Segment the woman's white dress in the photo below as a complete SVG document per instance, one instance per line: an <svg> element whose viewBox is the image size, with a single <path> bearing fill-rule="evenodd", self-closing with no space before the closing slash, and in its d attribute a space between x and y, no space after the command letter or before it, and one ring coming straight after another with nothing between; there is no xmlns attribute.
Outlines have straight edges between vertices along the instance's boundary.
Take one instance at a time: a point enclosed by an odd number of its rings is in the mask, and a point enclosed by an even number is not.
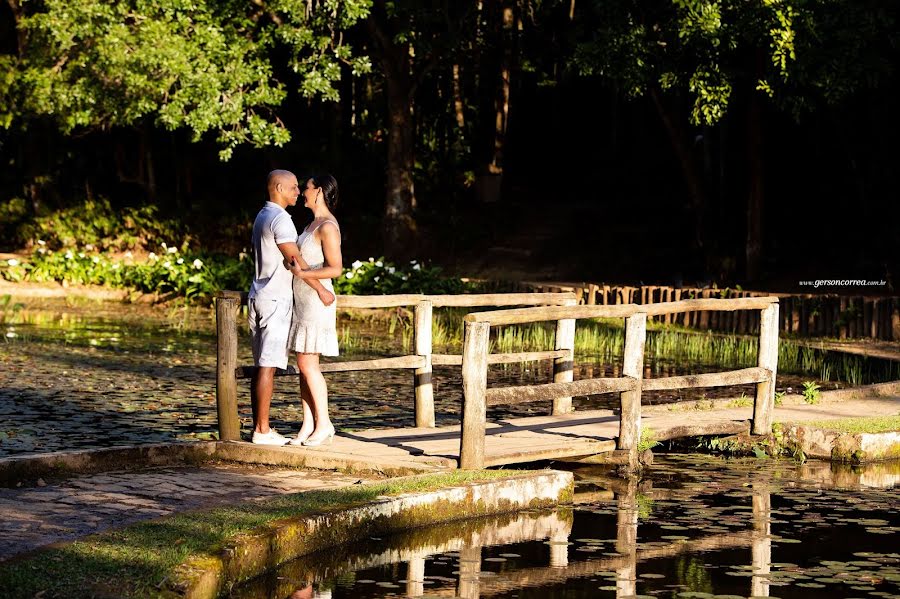
<svg viewBox="0 0 900 599"><path fill-rule="evenodd" d="M336 329L336 301L327 307L323 304L316 291L303 280L295 277L293 281L293 314L289 348L297 353L316 353L327 356L338 356L338 341ZM315 231L328 221L338 227L335 221L327 220L318 224L311 231L304 230L299 236L297 242L302 257L312 270L322 268L324 264L324 255L321 242L314 235ZM334 293L331 279L319 279L325 288Z"/></svg>

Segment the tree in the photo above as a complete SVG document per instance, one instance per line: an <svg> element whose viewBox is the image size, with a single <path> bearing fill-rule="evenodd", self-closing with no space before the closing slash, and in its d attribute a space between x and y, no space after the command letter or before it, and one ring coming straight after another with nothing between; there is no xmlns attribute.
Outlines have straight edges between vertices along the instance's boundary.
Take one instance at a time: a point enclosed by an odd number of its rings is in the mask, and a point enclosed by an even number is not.
<svg viewBox="0 0 900 599"><path fill-rule="evenodd" d="M583 29L594 32L578 48L572 62L582 75L600 75L615 83L627 96L650 98L666 130L683 175L694 217L694 241L705 253L708 237L705 220L708 186L691 151L694 128L718 126L738 95L745 99L747 185L746 258L746 280L753 281L760 277L763 241L764 189L764 108L789 111L798 116L822 100L836 102L864 86L874 72L884 72L875 50L891 29L894 18L888 18L883 3L829 2L822 0L768 0L750 3L737 0L661 0L636 4L625 1L595 1L581 20Z"/></svg>
<svg viewBox="0 0 900 599"><path fill-rule="evenodd" d="M416 161L416 99L425 83L436 84L428 78L446 67L456 68L458 85L459 54L465 49L464 39L474 31L472 24L473 4L469 2L450 3L445 1L426 3L409 1L391 2L376 0L366 23L373 57L381 67L378 75L383 79L386 108L387 147L386 188L383 234L386 254L395 257L409 257L416 252L418 229L415 216L417 205L414 176ZM461 94L458 87L452 98L457 104L452 113L457 123L464 119Z"/></svg>
<svg viewBox="0 0 900 599"><path fill-rule="evenodd" d="M202 0L188 3L177 0L129 0L114 2L95 0L46 0L40 4L10 0L18 34L18 54L0 56L0 126L25 129L40 119L52 119L65 134L152 124L169 130L188 129L196 141L208 134L214 134L220 146L220 159L228 160L237 146L247 144L256 147L285 144L291 137L278 112L293 85L304 97L338 100L336 82L341 76L340 64L348 64L355 74L368 71L368 59L356 56L342 40L342 32L367 15L369 0L255 0L251 2ZM284 75L293 71L300 79Z"/></svg>

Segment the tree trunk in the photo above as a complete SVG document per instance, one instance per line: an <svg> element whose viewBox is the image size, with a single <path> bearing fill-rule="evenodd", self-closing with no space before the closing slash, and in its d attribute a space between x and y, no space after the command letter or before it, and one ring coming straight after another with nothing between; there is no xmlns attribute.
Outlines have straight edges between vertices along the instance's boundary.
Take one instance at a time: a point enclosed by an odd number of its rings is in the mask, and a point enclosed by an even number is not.
<svg viewBox="0 0 900 599"><path fill-rule="evenodd" d="M749 191L747 208L746 265L746 281L750 284L759 280L761 273L763 231L762 230L762 217L764 200L763 189L762 136L761 128L762 124L761 107L758 92L751 95L748 116L748 147Z"/></svg>
<svg viewBox="0 0 900 599"><path fill-rule="evenodd" d="M486 202L497 202L500 198L503 170L503 156L508 126L511 76L513 65L513 47L515 19L512 3L508 0L504 0L500 7L500 25L498 33L502 50L499 68L499 84L495 100L492 148L489 162L479 175L479 180L476 184L476 192L480 200Z"/></svg>
<svg viewBox="0 0 900 599"><path fill-rule="evenodd" d="M464 107L461 90L460 77L460 68L459 64L452 64L452 90L453 94L456 122L461 134L465 128L465 122Z"/></svg>
<svg viewBox="0 0 900 599"><path fill-rule="evenodd" d="M680 125L678 120L672 117L668 108L664 105L658 89L650 87L650 95L666 130L682 172L689 196L691 209L694 221L693 243L704 265L705 264L706 252L704 219L707 202L703 183L687 142L687 134Z"/></svg>
<svg viewBox="0 0 900 599"><path fill-rule="evenodd" d="M383 0L375 4L366 23L384 73L387 101L388 125L385 211L383 225L383 237L386 255L396 259L405 259L414 255L417 248L417 229L414 216L416 203L413 180L413 170L415 155L413 120L413 87L412 82L410 48L408 43L396 43L393 37L387 33L388 19Z"/></svg>

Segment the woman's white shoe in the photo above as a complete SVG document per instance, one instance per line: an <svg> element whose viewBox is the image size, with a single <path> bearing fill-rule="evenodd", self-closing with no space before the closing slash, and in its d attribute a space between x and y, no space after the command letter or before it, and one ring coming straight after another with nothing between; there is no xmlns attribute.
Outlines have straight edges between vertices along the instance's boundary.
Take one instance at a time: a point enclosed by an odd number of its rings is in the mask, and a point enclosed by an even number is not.
<svg viewBox="0 0 900 599"><path fill-rule="evenodd" d="M317 437L311 436L301 443L306 447L314 447L331 444L332 441L335 434L335 430L333 426L332 426L329 433L325 435Z"/></svg>
<svg viewBox="0 0 900 599"><path fill-rule="evenodd" d="M298 446L303 445L304 443L309 437L312 432L311 430L309 433L298 432L296 436L290 439L287 445Z"/></svg>

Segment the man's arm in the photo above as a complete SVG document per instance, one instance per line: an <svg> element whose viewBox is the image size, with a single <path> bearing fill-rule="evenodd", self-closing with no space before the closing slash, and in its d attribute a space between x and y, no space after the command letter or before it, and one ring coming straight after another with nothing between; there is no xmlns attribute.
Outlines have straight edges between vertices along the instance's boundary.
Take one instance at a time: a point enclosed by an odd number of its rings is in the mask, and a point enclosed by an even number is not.
<svg viewBox="0 0 900 599"><path fill-rule="evenodd" d="M295 264L299 269L308 270L309 266L303 259L300 254L298 246L295 242L278 243L278 247L284 257L285 267L294 272L290 265ZM325 305L329 305L335 301L334 294L327 290L317 278L303 278L304 282L315 290Z"/></svg>

